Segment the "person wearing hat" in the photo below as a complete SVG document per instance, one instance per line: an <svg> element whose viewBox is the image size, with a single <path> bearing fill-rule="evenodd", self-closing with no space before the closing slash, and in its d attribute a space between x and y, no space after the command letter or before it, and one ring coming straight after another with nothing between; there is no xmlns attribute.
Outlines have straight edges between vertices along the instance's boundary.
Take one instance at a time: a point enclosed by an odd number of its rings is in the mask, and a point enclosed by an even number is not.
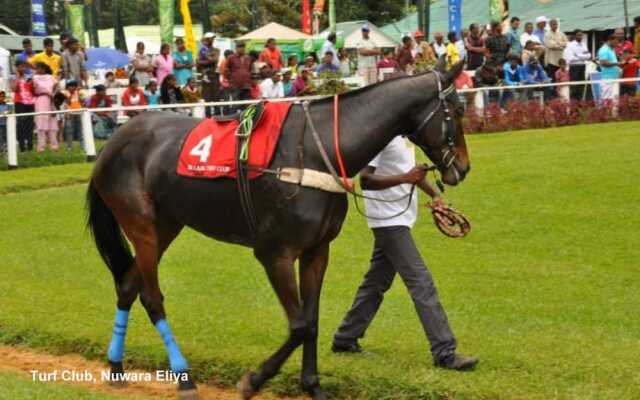
<svg viewBox="0 0 640 400"><path fill-rule="evenodd" d="M370 37L370 28L368 24L364 24L361 29L362 35L360 41L356 44L358 73L364 80L366 85L370 85L377 82L377 57L381 55L380 49Z"/></svg>
<svg viewBox="0 0 640 400"><path fill-rule="evenodd" d="M417 56L419 56L420 60L429 63L435 63L437 60L434 50L428 42L424 40L424 33L418 29L414 34L414 39L416 43L417 47Z"/></svg>
<svg viewBox="0 0 640 400"><path fill-rule="evenodd" d="M539 43L543 44L544 46L544 40L546 32L546 28L548 20L545 16L540 16L536 18L536 28L533 32L533 33L538 39Z"/></svg>
<svg viewBox="0 0 640 400"><path fill-rule="evenodd" d="M540 62L537 58L533 57L529 59L527 64L523 65L520 71L520 80L523 85L549 83L551 80L546 73ZM531 98L532 91L525 89L524 96L529 99ZM544 91L544 98L547 99L549 95L548 88L536 89Z"/></svg>
<svg viewBox="0 0 640 400"><path fill-rule="evenodd" d="M197 67L198 71L202 73L206 76L205 72L209 69L214 68L217 64L217 60L214 59L213 54L215 34L211 32L208 32L203 35L201 42L202 45L199 50L197 60Z"/></svg>

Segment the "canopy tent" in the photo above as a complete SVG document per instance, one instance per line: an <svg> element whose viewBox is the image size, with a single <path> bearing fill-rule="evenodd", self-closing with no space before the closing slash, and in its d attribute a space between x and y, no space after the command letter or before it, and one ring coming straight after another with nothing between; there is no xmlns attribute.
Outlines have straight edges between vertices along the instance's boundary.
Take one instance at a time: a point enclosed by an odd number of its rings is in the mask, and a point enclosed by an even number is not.
<svg viewBox="0 0 640 400"><path fill-rule="evenodd" d="M389 35L371 22L364 20L355 21L342 22L336 23L336 32L338 36L344 40L344 47L348 49L352 49L357 47L357 43L361 40L362 36L361 31L362 26L366 24L370 27L370 38L379 48L395 48L400 42ZM330 31L328 29L319 34L320 37L325 38L329 35Z"/></svg>
<svg viewBox="0 0 640 400"><path fill-rule="evenodd" d="M0 47L0 90L8 91L8 82L10 75L10 52L4 48Z"/></svg>
<svg viewBox="0 0 640 400"><path fill-rule="evenodd" d="M550 19L556 17L559 21L561 30L567 32L579 29L586 31L602 31L625 26L623 1L597 0L584 1L580 0L509 0L509 16L519 16L523 22L534 21L537 16L545 16ZM631 25L634 17L640 15L640 0L627 0Z"/></svg>
<svg viewBox="0 0 640 400"><path fill-rule="evenodd" d="M489 8L489 0L478 0L468 1L462 1L462 27L467 28L471 23L486 24L490 23ZM436 32L442 32L446 34L448 30L448 13L447 0L431 0L430 13L429 33L431 37ZM406 35L413 36L414 32L418 30L418 18L417 11L400 20L389 24L381 28L382 31L397 41L401 41L401 38Z"/></svg>
<svg viewBox="0 0 640 400"><path fill-rule="evenodd" d="M280 41L285 40L303 40L312 38L307 34L285 26L274 22L271 22L236 39L239 40L263 40L265 41L270 38L274 38Z"/></svg>

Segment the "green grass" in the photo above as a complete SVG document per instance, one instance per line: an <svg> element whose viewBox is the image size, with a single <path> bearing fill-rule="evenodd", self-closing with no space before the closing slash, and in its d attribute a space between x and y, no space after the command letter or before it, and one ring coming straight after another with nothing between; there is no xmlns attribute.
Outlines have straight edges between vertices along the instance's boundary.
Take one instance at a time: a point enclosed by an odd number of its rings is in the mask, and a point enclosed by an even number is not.
<svg viewBox="0 0 640 400"><path fill-rule="evenodd" d="M30 190L64 186L88 182L94 164L85 162L76 164L54 166L39 168L22 168L13 170L0 172L0 194L16 193Z"/></svg>
<svg viewBox="0 0 640 400"><path fill-rule="evenodd" d="M79 163L86 161L86 154L76 142L70 152L66 150L64 143L61 143L59 151L53 151L48 148L42 152L38 152L34 150L29 152L18 152L18 168L44 167L56 165L61 165ZM0 153L0 171L8 169L8 162L6 153ZM105 141L100 140L96 140L96 150L99 151L104 145Z"/></svg>
<svg viewBox="0 0 640 400"><path fill-rule="evenodd" d="M331 337L351 303L368 265L372 241L364 220L352 211L339 238L334 243L322 298L319 346L321 380L334 398L391 399L640 399L640 376L637 371L640 332L638 262L640 255L637 170L640 165L640 123L632 122L468 137L473 170L464 184L445 193L470 218L473 228L468 238L455 240L440 235L424 210L413 233L434 277L461 351L479 356L482 362L474 373L455 373L434 368L411 301L398 278L362 343L367 352L359 356L337 356L330 352ZM83 185L26 192L0 197L0 255L0 343L20 343L57 352L77 352L91 358L104 359L111 330L115 301L111 279L83 227ZM286 337L286 321L262 269L247 249L214 242L187 229L172 245L161 264L160 277L170 323L198 378L230 385L244 372L269 355ZM149 368L167 365L163 347L139 303L133 309L127 341L127 363ZM301 354L298 350L269 388L281 393L296 393Z"/></svg>

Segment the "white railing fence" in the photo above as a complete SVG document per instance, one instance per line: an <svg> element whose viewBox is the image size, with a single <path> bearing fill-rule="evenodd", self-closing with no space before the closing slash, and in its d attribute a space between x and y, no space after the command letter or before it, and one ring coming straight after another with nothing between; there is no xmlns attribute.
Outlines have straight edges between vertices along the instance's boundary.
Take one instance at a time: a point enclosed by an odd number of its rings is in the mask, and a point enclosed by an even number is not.
<svg viewBox="0 0 640 400"><path fill-rule="evenodd" d="M0 117L7 119L6 130L7 156L9 169L18 168L17 118L19 117L49 114L81 114L82 133L84 141L84 149L88 161L95 161L96 151L91 114L97 112L114 112L121 116L127 111L191 110L191 115L196 118L204 118L208 107L226 107L259 103L259 100L229 101L206 102L202 101L198 103L134 106L120 106L121 93L125 89L108 89L107 95L117 96L117 105L107 108L86 108L70 110L63 110L33 113L7 114ZM541 89L572 86L584 86L606 84L613 84L614 95L618 96L620 83L629 82L640 82L640 78L628 78L622 79L534 84L530 85L483 87L457 90L459 94L474 93L474 105L479 112L483 111L486 101L485 93L496 91L504 92ZM329 96L308 96L304 97L297 97L277 99L268 99L272 102L298 102L322 99ZM544 102L544 97L538 96L540 102ZM119 122L128 117L120 117Z"/></svg>

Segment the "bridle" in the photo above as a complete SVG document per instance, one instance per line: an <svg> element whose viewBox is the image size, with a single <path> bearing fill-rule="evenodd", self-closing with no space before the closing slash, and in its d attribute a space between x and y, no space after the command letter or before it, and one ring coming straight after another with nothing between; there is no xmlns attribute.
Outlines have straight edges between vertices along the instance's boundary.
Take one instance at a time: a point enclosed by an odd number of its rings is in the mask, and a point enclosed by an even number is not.
<svg viewBox="0 0 640 400"><path fill-rule="evenodd" d="M434 70L438 91L438 102L432 111L428 113L417 128L411 133L406 136L410 141L419 147L427 154L438 170L443 171L448 169L453 165L456 160L457 152L455 148L454 133L456 128L450 107L447 100L450 95L455 92L455 85L453 84L444 89L442 88L441 74ZM446 148L441 149L442 157L434 157L434 151L426 145L422 144L419 135L442 107L444 118L442 124L442 130L447 146ZM460 175L455 165L453 169L457 181L460 181Z"/></svg>

